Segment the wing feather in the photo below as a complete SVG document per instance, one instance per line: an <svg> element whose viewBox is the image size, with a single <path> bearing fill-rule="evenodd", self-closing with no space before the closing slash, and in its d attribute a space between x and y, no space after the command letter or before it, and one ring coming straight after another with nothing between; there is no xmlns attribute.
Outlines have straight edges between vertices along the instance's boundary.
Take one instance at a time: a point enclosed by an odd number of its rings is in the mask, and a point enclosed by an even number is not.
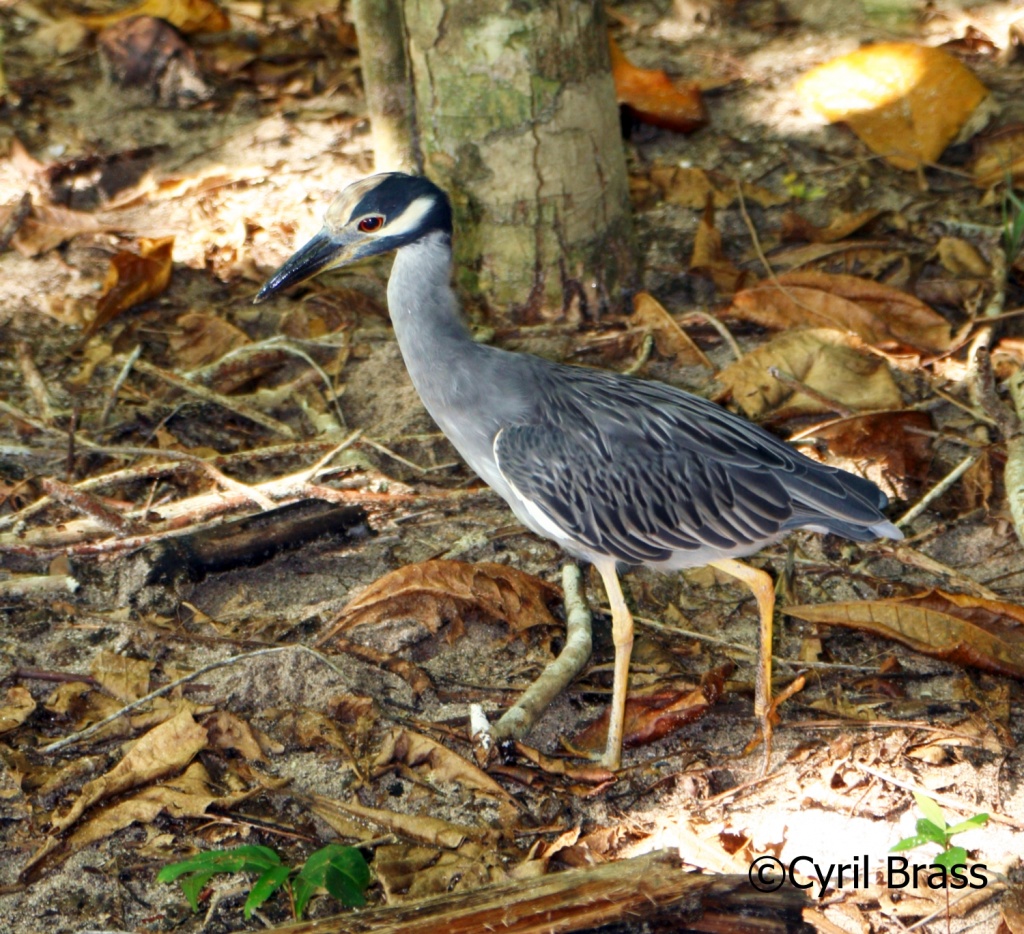
<svg viewBox="0 0 1024 934"><path fill-rule="evenodd" d="M538 510L585 554L609 555L627 563L661 563L687 552L749 554L795 527L826 529L864 540L896 531L879 512L886 499L871 482L809 459L761 429L710 402L662 384L629 379L602 371L546 365L535 373L537 405L518 423L502 427L492 449L502 475L532 510ZM557 370L571 370L571 380L560 374Z"/></svg>

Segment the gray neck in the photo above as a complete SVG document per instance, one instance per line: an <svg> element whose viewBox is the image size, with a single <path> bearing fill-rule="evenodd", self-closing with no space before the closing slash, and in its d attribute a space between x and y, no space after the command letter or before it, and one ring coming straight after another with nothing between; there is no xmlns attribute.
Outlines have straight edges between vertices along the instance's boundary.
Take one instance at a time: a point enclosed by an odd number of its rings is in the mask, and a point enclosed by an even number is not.
<svg viewBox="0 0 1024 934"><path fill-rule="evenodd" d="M507 487L493 461L492 446L495 433L529 405L521 387L529 381L517 378L518 369L511 361L527 367L529 358L512 357L501 351L474 342L462 319L460 308L450 284L451 251L449 238L436 232L398 250L388 283L388 306L398 343L414 386L428 412L474 470L499 493Z"/></svg>
<svg viewBox="0 0 1024 934"><path fill-rule="evenodd" d="M450 284L452 256L450 238L440 232L436 232L399 249L391 271L387 292L390 317L407 366L413 373L417 361L432 357L434 352L452 344L472 343L471 335L462 319L460 308Z"/></svg>

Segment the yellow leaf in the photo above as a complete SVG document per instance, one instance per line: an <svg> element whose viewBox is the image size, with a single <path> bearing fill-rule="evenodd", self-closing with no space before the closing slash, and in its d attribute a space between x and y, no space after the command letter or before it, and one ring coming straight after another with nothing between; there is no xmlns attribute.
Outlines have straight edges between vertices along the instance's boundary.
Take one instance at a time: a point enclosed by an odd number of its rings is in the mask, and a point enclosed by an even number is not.
<svg viewBox="0 0 1024 934"><path fill-rule="evenodd" d="M803 101L831 122L846 122L858 137L872 150L900 169L915 170L925 163L935 162L989 92L965 66L943 50L902 42L887 42L868 46L818 66L798 81L797 90Z"/></svg>

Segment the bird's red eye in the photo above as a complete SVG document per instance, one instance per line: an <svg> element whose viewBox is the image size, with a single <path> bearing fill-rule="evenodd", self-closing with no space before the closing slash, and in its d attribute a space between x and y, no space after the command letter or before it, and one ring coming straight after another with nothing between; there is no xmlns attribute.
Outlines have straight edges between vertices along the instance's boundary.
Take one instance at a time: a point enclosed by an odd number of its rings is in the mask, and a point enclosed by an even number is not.
<svg viewBox="0 0 1024 934"><path fill-rule="evenodd" d="M359 231L366 233L370 233L375 232L383 226L384 220L381 216L376 215L373 215L362 218L357 224Z"/></svg>

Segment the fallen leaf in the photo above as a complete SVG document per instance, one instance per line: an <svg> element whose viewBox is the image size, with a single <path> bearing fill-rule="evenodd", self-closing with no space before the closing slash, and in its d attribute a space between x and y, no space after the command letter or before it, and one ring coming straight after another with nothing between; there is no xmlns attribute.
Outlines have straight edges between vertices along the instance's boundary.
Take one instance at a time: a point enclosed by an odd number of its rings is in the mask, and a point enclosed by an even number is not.
<svg viewBox="0 0 1024 934"><path fill-rule="evenodd" d="M797 84L797 92L805 103L831 122L845 122L867 146L899 169L912 170L936 161L989 93L983 84L953 56L941 50L903 42L885 42L867 46L823 64L804 75Z"/></svg>
<svg viewBox="0 0 1024 934"><path fill-rule="evenodd" d="M434 896L444 896L454 891L465 891L505 880L507 875L498 862L498 853L473 842L467 842L454 851L424 846L403 844L378 847L374 852L374 875L382 885L388 904L414 901Z"/></svg>
<svg viewBox="0 0 1024 934"><path fill-rule="evenodd" d="M401 762L413 769L425 770L429 781L448 781L508 800L508 793L484 772L468 760L428 737L404 728L396 728L387 735L373 764L373 773L376 777L389 770L395 762Z"/></svg>
<svg viewBox="0 0 1024 934"><path fill-rule="evenodd" d="M745 201L757 203L764 208L786 203L789 196L776 194L768 189L745 182L738 183L724 174L691 167L665 166L654 166L650 172L650 181L661 191L663 200L668 203L703 210L710 195L716 208L724 208L733 203L741 191Z"/></svg>
<svg viewBox="0 0 1024 934"><path fill-rule="evenodd" d="M211 747L236 752L247 761L266 762L262 746L252 726L231 712L224 710L218 710L205 719L203 726L206 730Z"/></svg>
<svg viewBox="0 0 1024 934"><path fill-rule="evenodd" d="M7 689L3 704L0 708L0 735L14 730L27 720L36 708L36 703L29 691L21 685L15 685Z"/></svg>
<svg viewBox="0 0 1024 934"><path fill-rule="evenodd" d="M98 31L127 19L140 16L148 16L165 20L185 34L219 32L226 31L230 26L230 19L217 5L209 0L144 0L136 6L106 15L81 16L81 21L92 30Z"/></svg>
<svg viewBox="0 0 1024 934"><path fill-rule="evenodd" d="M771 328L783 330L801 326L838 328L849 331L881 349L898 351L908 349L932 354L945 352L951 344L951 326L943 317L913 296L892 287L856 276L809 271L784 273L775 280L766 280L735 295L732 304L725 314Z"/></svg>
<svg viewBox="0 0 1024 934"><path fill-rule="evenodd" d="M252 795L249 791L235 792L227 794L218 793L205 767L200 762L194 762L181 775L128 796L114 803L96 808L59 847L59 860L64 860L93 842L106 839L118 831L135 823L151 826L162 813L176 819L203 817L210 806L216 804L220 810L227 810ZM23 875L57 850L58 839L52 836L47 845L34 854L23 871Z"/></svg>
<svg viewBox="0 0 1024 934"><path fill-rule="evenodd" d="M970 166L976 187L987 188L1008 183L1017 183L1024 179L1024 124L1016 123L975 141L975 153Z"/></svg>
<svg viewBox="0 0 1024 934"><path fill-rule="evenodd" d="M613 78L618 102L631 110L640 121L677 132L689 132L707 123L707 116L698 87L694 84L684 85L671 79L664 71L638 68L629 61L613 38L609 37L609 45Z"/></svg>
<svg viewBox="0 0 1024 934"><path fill-rule="evenodd" d="M803 451L811 457L816 457L815 447L822 446L828 451L826 462L870 479L891 498L908 499L913 491L911 486L922 483L927 479L933 454L931 434L933 427L931 418L927 412L903 411L899 412L881 412L844 418L816 428L811 433L816 445Z"/></svg>
<svg viewBox="0 0 1024 934"><path fill-rule="evenodd" d="M783 216L781 224L781 235L783 240L792 241L801 240L813 243L832 243L843 240L876 218L883 212L879 209L867 209L856 213L842 212L835 216L825 228L817 227L794 211L787 211Z"/></svg>
<svg viewBox="0 0 1024 934"><path fill-rule="evenodd" d="M548 774L567 778L572 781L584 784L601 785L615 782L615 773L596 762L582 764L558 757L544 755L540 751L516 741L515 748L517 755L532 763Z"/></svg>
<svg viewBox="0 0 1024 934"><path fill-rule="evenodd" d="M897 640L923 654L959 665L969 666L1024 680L1024 607L973 596L930 590L913 596L890 599L789 607L783 610L788 614L810 622L849 626Z"/></svg>
<svg viewBox="0 0 1024 934"><path fill-rule="evenodd" d="M695 275L704 275L712 281L718 293L724 295L732 294L738 290L751 284L756 277L748 271L740 269L726 257L722 248L722 237L715 224L715 213L714 198L709 192L695 235L694 249L689 262L689 271Z"/></svg>
<svg viewBox="0 0 1024 934"><path fill-rule="evenodd" d="M413 619L435 634L445 622L460 619L469 613L477 613L488 619L506 622L517 632L538 625L559 626L547 605L561 601L561 590L554 585L510 567L490 562L470 563L438 559L401 567L379 579L346 605L338 623L320 642L326 641L332 635L360 625L375 624L398 617Z"/></svg>
<svg viewBox="0 0 1024 934"><path fill-rule="evenodd" d="M655 298L646 292L639 292L634 296L633 305L634 311L629 320L630 326L646 330L653 335L657 352L663 357L675 359L681 364L699 364L713 370L713 366L704 354Z"/></svg>
<svg viewBox="0 0 1024 934"><path fill-rule="evenodd" d="M965 239L954 237L941 237L936 247L936 253L944 269L955 277L966 278L989 279L992 275L990 263L986 261L975 246Z"/></svg>
<svg viewBox="0 0 1024 934"><path fill-rule="evenodd" d="M225 320L219 315L200 312L188 312L176 318L175 325L177 329L169 334L168 343L174 355L175 364L182 369L191 370L215 362L232 350L249 343L248 336L241 330Z"/></svg>
<svg viewBox="0 0 1024 934"><path fill-rule="evenodd" d="M207 732L195 722L190 712L184 709L174 718L152 729L141 737L118 764L107 773L87 783L78 797L64 814L54 814L51 825L54 832L59 833L76 823L88 808L105 799L150 782L159 780L184 768L198 752L208 745Z"/></svg>
<svg viewBox="0 0 1024 934"><path fill-rule="evenodd" d="M147 694L150 689L150 674L154 666L150 660L135 659L109 651L103 651L96 657L91 668L91 673L99 685L108 693L122 702L131 702Z"/></svg>
<svg viewBox="0 0 1024 934"><path fill-rule="evenodd" d="M54 205L33 205L30 213L23 221L11 241L13 247L24 256L31 258L39 256L84 233L93 233L114 229L102 224L93 215Z"/></svg>
<svg viewBox="0 0 1024 934"><path fill-rule="evenodd" d="M486 827L470 827L454 824L440 818L422 815L412 815L366 806L354 800L342 801L319 795L309 795L310 809L334 827L339 815L345 820L354 818L364 826L368 823L385 832L394 833L415 841L454 850L470 839L484 839L491 833ZM361 838L369 839L374 835L370 833Z"/></svg>
<svg viewBox="0 0 1024 934"><path fill-rule="evenodd" d="M173 236L154 240L139 238L139 254L121 250L111 259L103 288L103 293L97 304L96 316L86 330L85 336L88 337L119 314L135 305L161 294L169 286L172 264Z"/></svg>
<svg viewBox="0 0 1024 934"><path fill-rule="evenodd" d="M676 731L683 726L704 716L721 696L727 672L732 666L723 666L709 673L700 687L664 687L648 694L627 697L624 722L623 745L631 747L652 743ZM609 711L606 711L575 735L572 745L584 750L591 751L604 748L608 730Z"/></svg>
<svg viewBox="0 0 1024 934"><path fill-rule="evenodd" d="M725 394L731 396L749 418L758 419L768 415L780 419L803 415L831 412L837 409L819 398L802 393L773 376L768 370L775 368L821 395L848 409L857 410L875 410L898 409L902 404L901 394L884 360L864 352L862 342L856 337L844 332L827 329L804 329L781 334L721 371L717 377L725 388Z"/></svg>

